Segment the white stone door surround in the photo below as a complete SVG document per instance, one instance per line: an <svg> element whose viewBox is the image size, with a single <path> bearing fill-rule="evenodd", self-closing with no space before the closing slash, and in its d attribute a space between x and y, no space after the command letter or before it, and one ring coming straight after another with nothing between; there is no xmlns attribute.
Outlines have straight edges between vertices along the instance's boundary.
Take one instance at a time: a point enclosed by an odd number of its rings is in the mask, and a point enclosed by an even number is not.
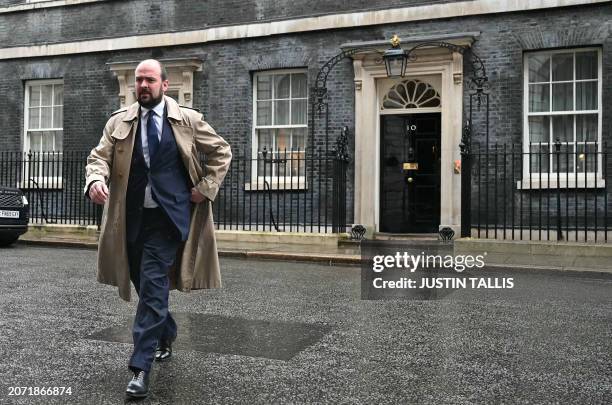
<svg viewBox="0 0 612 405"><path fill-rule="evenodd" d="M455 162L460 160L459 146L462 134L463 92L463 55L452 52L445 48L434 47L417 50L416 59L409 61L405 78L388 79L384 65L379 54L366 51L353 55L353 63L355 76L355 202L354 223L365 225L368 237L379 231L380 213L380 121L382 98L385 93L382 87L387 88L409 78L425 81L438 82L434 86L441 96L441 108L403 109L392 112L400 114L441 111L441 198L440 227L451 227L459 236L461 220L461 175L456 171ZM472 45L475 34L468 35L456 35L451 38L441 38L412 41L401 48L406 49L421 42L438 40L465 46ZM382 51L389 47L387 42L382 43L378 42L376 47ZM371 48L374 43L364 43L360 46ZM355 47L355 44L345 44L343 48Z"/></svg>

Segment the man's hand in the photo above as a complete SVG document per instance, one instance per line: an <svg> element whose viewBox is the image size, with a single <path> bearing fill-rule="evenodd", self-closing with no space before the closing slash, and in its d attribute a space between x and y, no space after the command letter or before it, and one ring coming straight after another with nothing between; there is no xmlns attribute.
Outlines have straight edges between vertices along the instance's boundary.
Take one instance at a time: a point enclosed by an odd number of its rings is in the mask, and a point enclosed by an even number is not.
<svg viewBox="0 0 612 405"><path fill-rule="evenodd" d="M92 201L97 204L101 205L105 203L108 197L109 191L106 185L101 181L96 181L89 187L89 196Z"/></svg>
<svg viewBox="0 0 612 405"><path fill-rule="evenodd" d="M191 190L191 202L196 203L200 203L206 200L206 197L199 192L194 186Z"/></svg>

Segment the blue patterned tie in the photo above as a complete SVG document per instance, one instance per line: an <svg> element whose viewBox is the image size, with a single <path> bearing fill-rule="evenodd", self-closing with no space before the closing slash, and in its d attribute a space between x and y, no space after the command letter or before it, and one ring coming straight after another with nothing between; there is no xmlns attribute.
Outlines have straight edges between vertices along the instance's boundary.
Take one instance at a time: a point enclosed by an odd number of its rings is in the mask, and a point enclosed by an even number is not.
<svg viewBox="0 0 612 405"><path fill-rule="evenodd" d="M159 140L157 127L156 127L154 118L155 114L154 110L150 110L148 114L147 123L147 135L149 154L149 158L151 162L154 156L158 149L159 145Z"/></svg>

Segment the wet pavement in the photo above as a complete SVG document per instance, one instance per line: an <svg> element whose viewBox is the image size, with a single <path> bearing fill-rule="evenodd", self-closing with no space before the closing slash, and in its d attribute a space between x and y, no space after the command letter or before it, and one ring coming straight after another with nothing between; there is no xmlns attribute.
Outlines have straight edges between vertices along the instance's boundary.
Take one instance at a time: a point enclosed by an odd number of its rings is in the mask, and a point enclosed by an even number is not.
<svg viewBox="0 0 612 405"><path fill-rule="evenodd" d="M151 397L139 403L163 404L376 403L612 403L612 278L607 275L495 269L495 273L515 279L515 288L507 290L458 289L435 299L361 300L361 268L221 258L224 289L170 294L171 310L175 312L180 333L171 361L153 366ZM126 367L131 350L129 327L137 304L121 302L114 288L95 283L95 251L18 245L0 250L0 403L52 403L115 404L124 402L124 390L130 375ZM71 396L8 396L12 387L71 387Z"/></svg>
<svg viewBox="0 0 612 405"><path fill-rule="evenodd" d="M301 351L320 340L332 328L322 325L293 322L279 322L260 320L253 320L236 317L200 314L178 313L174 312L173 316L178 325L188 325L187 332L196 331L206 331L204 335L197 333L181 333L173 344L173 350L192 350L202 352L207 352L282 360L289 360ZM132 344L131 320L127 320L126 324L107 328L86 337L87 338L119 343Z"/></svg>

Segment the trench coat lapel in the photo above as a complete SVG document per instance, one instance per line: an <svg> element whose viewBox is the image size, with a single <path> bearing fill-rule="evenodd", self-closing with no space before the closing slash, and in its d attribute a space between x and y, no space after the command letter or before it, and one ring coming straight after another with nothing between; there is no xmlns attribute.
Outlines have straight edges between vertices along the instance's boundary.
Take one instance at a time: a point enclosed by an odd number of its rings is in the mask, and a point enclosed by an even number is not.
<svg viewBox="0 0 612 405"><path fill-rule="evenodd" d="M192 184L197 184L200 175L197 171L192 163L192 159L195 153L197 154L193 149L193 129L191 125L186 125L184 121L178 105L174 102L166 100L168 120L172 129L176 142L176 143L184 165L189 174Z"/></svg>

